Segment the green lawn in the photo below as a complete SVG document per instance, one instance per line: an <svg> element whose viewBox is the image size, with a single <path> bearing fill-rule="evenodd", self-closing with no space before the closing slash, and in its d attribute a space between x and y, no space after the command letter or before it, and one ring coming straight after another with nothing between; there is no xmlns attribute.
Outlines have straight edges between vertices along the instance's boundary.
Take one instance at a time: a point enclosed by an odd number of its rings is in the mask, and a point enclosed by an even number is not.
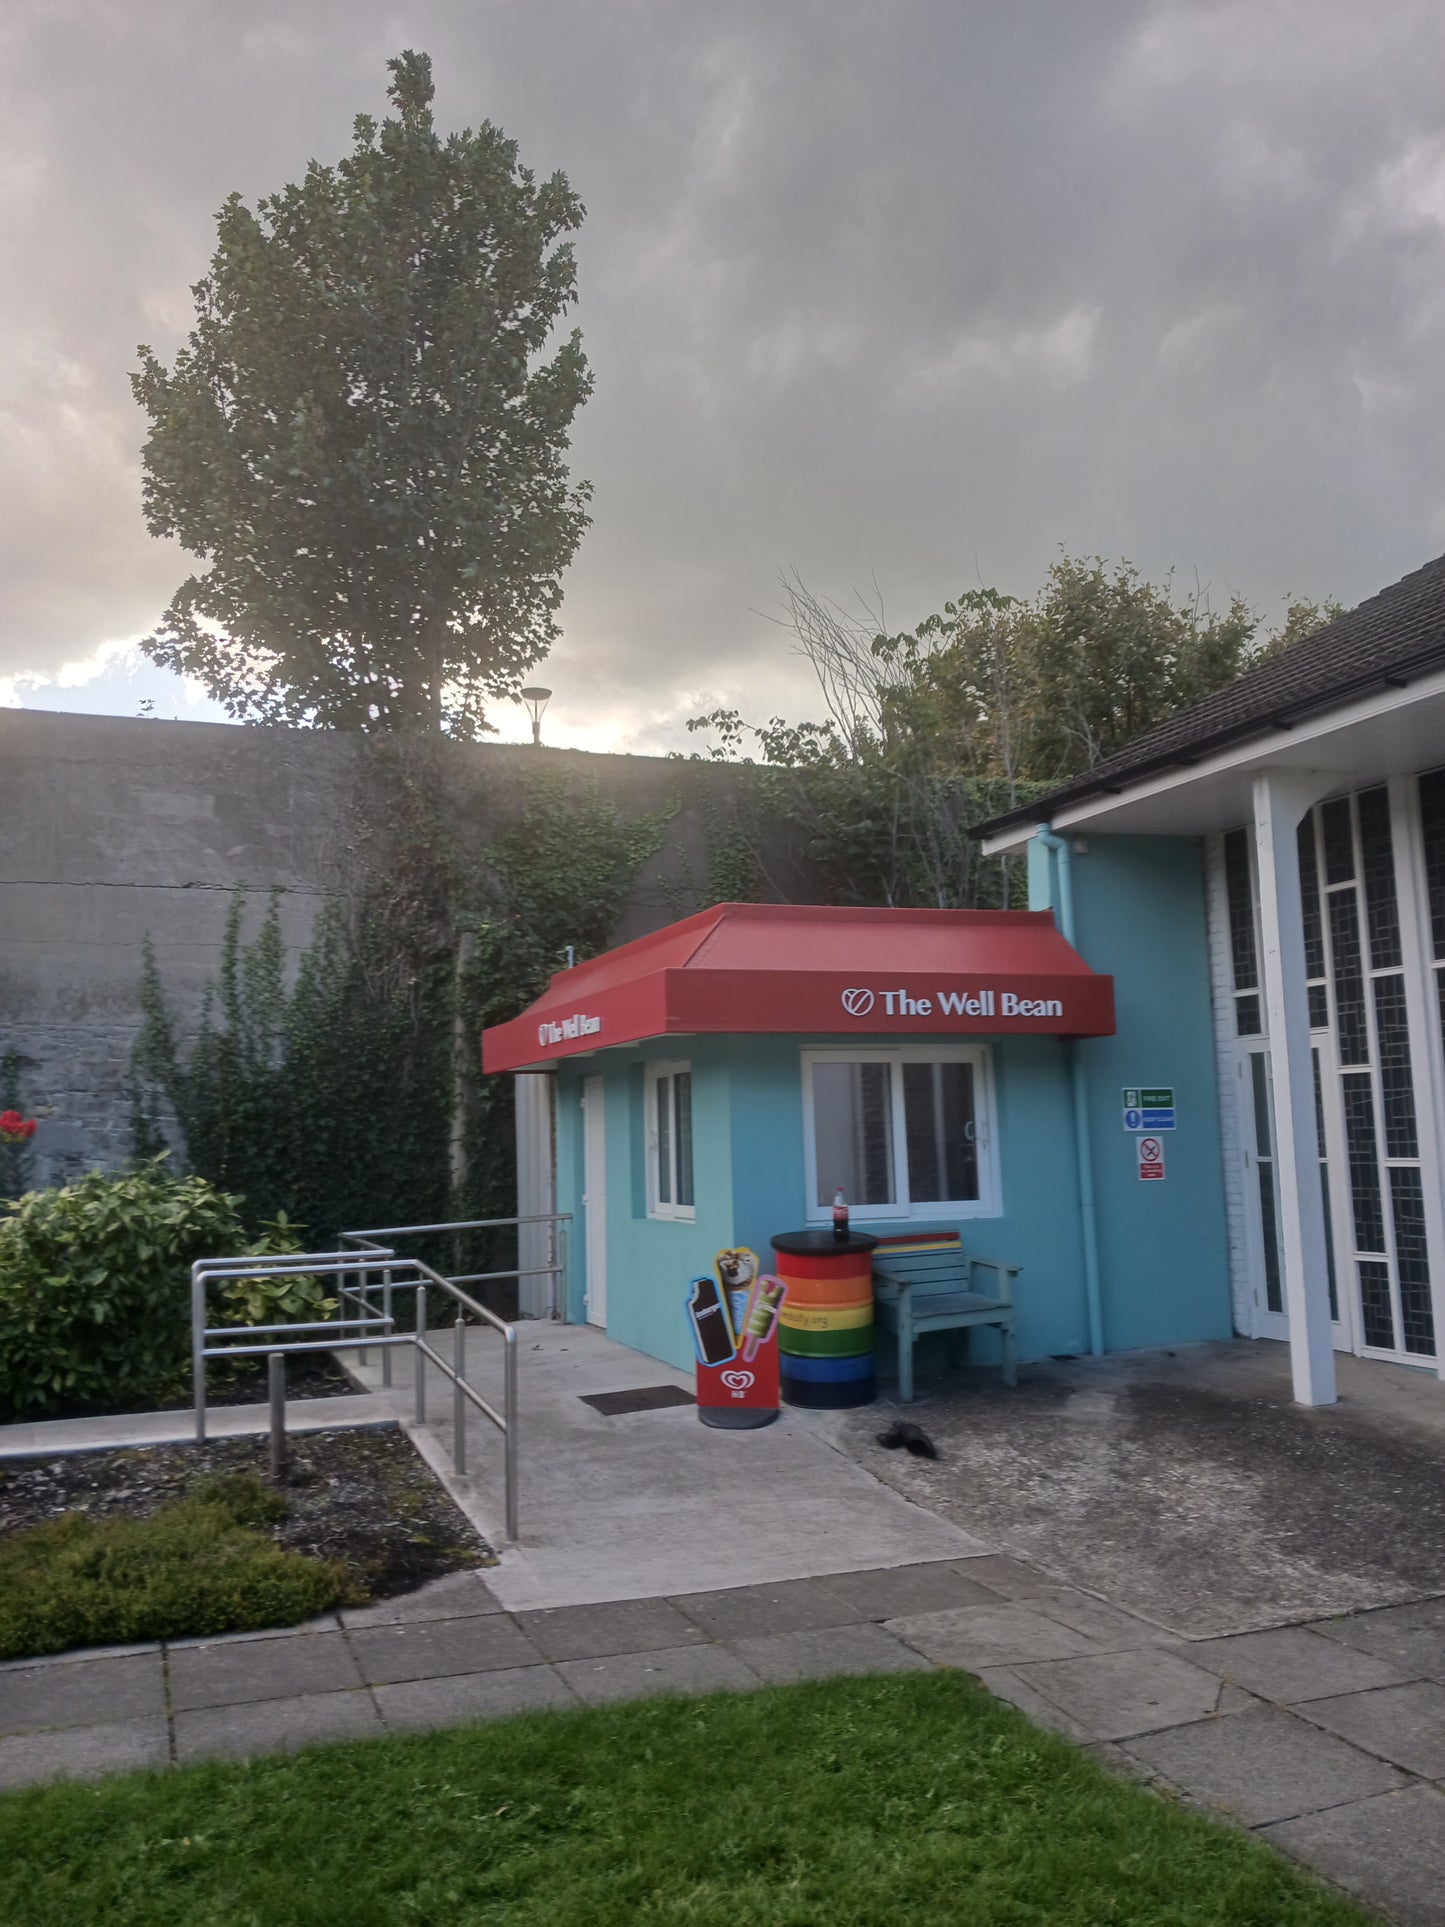
<svg viewBox="0 0 1445 1927"><path fill-rule="evenodd" d="M823 1682L705 1700L666 1699L602 1709L532 1715L440 1734L336 1746L297 1757L24 1791L0 1800L0 1918L9 1926L384 1927L505 1923L507 1927L806 1927L1203 1927L1359 1927L1364 1917L1254 1841L1107 1775L1082 1753L1040 1732L958 1673Z"/></svg>

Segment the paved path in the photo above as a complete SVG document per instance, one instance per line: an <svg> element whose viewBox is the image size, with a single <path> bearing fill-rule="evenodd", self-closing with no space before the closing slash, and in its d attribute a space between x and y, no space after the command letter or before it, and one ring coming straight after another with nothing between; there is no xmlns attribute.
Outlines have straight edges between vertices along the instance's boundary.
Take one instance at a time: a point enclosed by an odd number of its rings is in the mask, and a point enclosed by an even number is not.
<svg viewBox="0 0 1445 1927"><path fill-rule="evenodd" d="M972 1557L686 1594L507 1612L480 1574L458 1574L391 1604L338 1614L296 1631L135 1648L0 1666L0 1785L286 1750L310 1743L452 1724L535 1708L600 1703L666 1691L699 1693L841 1674L953 1667L976 1673L992 1691L1115 1767L1227 1814L1408 1927L1445 1924L1445 1599L1265 1632L1189 1642L1018 1561L986 1552Z"/></svg>

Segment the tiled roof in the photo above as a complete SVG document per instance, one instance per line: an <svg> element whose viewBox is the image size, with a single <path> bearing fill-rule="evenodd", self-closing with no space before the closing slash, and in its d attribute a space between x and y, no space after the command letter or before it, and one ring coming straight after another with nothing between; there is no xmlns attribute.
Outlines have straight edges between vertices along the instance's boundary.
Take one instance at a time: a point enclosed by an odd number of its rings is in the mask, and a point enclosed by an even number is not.
<svg viewBox="0 0 1445 1927"><path fill-rule="evenodd" d="M979 837L1024 822L1048 822L1052 811L1102 793L1117 792L1149 775L1197 760L1236 741L1275 730L1309 713L1330 709L1374 688L1405 685L1413 676L1445 661L1445 559L1443 555L1391 585L1332 623L1244 673L1231 684L1165 721L1080 777L1020 809L973 827Z"/></svg>

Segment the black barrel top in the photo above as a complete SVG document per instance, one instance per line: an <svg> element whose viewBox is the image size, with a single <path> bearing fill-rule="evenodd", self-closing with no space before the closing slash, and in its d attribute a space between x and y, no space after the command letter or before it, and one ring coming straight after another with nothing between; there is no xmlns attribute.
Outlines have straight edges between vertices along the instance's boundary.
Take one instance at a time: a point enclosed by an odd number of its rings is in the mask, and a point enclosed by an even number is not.
<svg viewBox="0 0 1445 1927"><path fill-rule="evenodd" d="M852 1231L844 1238L838 1238L830 1228L820 1228L774 1235L770 1241L775 1250L792 1255L824 1256L871 1252L879 1242L878 1238Z"/></svg>

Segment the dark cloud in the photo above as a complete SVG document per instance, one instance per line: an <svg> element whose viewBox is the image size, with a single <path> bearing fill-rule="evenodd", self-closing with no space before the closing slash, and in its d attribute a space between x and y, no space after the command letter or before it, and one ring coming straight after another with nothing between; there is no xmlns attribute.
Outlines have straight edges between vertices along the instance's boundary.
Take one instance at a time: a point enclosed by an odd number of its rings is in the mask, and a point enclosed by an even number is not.
<svg viewBox="0 0 1445 1927"><path fill-rule="evenodd" d="M128 5L30 0L1 28L0 244L8 296L0 326L0 675L53 670L153 621L184 564L145 535L139 512L139 419L125 383L138 339L173 352L227 191L253 198L347 147L353 114L383 109L385 57L409 44L433 53L443 124L497 120L539 172L563 166L586 201L580 318L598 382L576 438L577 468L596 483L596 522L569 580L565 640L548 666L554 734L641 748L679 740L679 718L718 699L757 713L807 703L808 685L765 620L783 566L838 594L876 573L900 621L977 578L1026 591L1060 544L1181 570L1273 608L1287 592L1359 597L1445 546L1445 482L1437 423L1445 393L1445 112L1439 86L1445 15L1407 0L1240 0L1240 4L791 0L789 5L573 0Z"/></svg>

